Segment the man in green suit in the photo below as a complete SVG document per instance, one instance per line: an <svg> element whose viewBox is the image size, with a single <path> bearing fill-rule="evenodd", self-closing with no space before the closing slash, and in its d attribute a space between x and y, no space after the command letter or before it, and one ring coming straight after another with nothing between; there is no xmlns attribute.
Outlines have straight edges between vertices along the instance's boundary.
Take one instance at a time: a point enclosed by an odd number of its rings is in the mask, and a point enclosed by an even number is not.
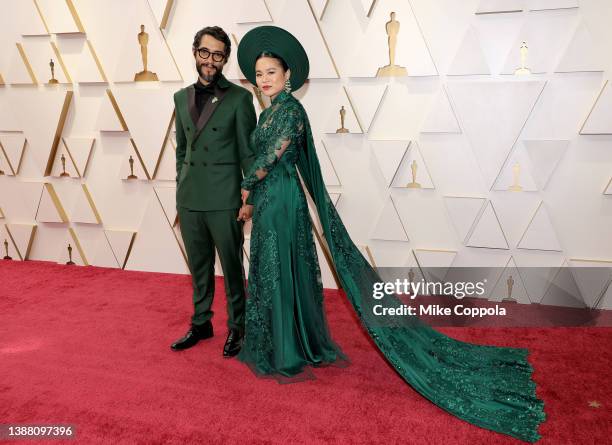
<svg viewBox="0 0 612 445"><path fill-rule="evenodd" d="M194 311L191 327L185 336L174 343L171 348L176 351L190 348L202 340L213 336L211 304L213 300L215 279L214 270L216 247L223 270L227 303L229 334L222 353L226 358L239 353L244 333L245 284L243 264L243 223L252 216L252 205L242 205L240 185L243 176L249 169L255 157L249 142L250 135L256 124L256 116L251 92L228 81L222 74L222 70L230 55L232 41L220 27L206 27L196 33L192 50L198 75L196 83L175 93L177 194L176 199L181 231L185 245L192 277Z"/></svg>

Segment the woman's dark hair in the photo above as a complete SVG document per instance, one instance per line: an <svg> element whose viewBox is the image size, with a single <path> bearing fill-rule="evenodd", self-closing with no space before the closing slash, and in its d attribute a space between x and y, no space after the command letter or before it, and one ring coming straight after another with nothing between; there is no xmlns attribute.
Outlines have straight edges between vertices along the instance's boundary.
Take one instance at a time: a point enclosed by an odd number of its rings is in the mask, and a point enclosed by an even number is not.
<svg viewBox="0 0 612 445"><path fill-rule="evenodd" d="M285 71L287 71L289 68L287 64L283 58L274 53L268 51L264 51L258 55L255 61L255 62L261 58L262 58L266 57L275 59L279 61Z"/></svg>
<svg viewBox="0 0 612 445"><path fill-rule="evenodd" d="M225 47L225 54L226 58L229 58L231 51L231 41L227 34L221 27L215 26L210 26L201 29L195 34L193 44L193 49L198 50L201 40L204 35L209 35L218 40L224 43Z"/></svg>

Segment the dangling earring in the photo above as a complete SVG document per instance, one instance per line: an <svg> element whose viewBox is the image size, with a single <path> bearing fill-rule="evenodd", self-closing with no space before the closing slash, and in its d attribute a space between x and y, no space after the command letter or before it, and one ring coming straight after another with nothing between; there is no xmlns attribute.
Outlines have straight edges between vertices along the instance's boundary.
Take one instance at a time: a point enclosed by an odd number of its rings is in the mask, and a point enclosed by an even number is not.
<svg viewBox="0 0 612 445"><path fill-rule="evenodd" d="M291 84L289 79L286 79L284 87L285 92L290 93L291 91Z"/></svg>

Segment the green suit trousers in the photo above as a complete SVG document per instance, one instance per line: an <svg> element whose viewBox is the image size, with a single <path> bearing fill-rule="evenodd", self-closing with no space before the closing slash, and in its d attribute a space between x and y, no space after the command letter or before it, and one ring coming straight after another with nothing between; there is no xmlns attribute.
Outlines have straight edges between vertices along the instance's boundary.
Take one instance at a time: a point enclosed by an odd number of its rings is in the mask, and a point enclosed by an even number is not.
<svg viewBox="0 0 612 445"><path fill-rule="evenodd" d="M245 276L243 264L243 245L244 241L243 228L244 222L236 220L239 209L202 211L190 210L179 206L179 221L191 271L193 283L193 292L194 314L192 318L192 323L199 326L211 319L213 315L212 306L215 288L215 247L218 253L224 276L225 288L227 300L228 327L244 332L245 292Z"/></svg>

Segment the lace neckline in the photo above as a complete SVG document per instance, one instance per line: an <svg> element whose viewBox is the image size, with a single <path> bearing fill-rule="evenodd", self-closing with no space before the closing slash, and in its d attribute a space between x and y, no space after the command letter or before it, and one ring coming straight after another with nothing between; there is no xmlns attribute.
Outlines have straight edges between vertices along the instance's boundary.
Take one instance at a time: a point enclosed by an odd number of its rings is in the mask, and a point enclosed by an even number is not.
<svg viewBox="0 0 612 445"><path fill-rule="evenodd" d="M291 95L292 94L288 93L283 89L271 102L272 105L275 105L283 102L288 99Z"/></svg>

